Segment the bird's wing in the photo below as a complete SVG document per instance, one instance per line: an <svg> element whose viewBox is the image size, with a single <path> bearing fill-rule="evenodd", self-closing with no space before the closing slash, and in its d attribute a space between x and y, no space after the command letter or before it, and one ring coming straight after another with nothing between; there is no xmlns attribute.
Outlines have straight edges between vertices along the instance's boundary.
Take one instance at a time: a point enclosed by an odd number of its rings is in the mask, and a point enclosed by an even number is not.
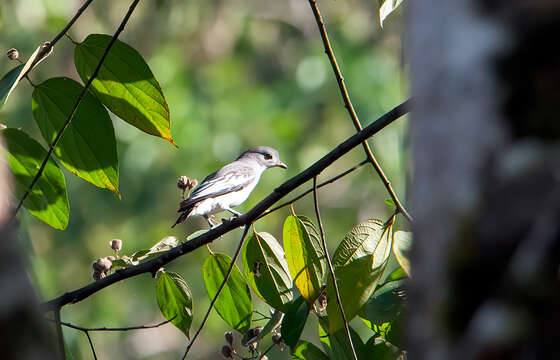
<svg viewBox="0 0 560 360"><path fill-rule="evenodd" d="M191 195L180 203L180 208L178 212L184 211L195 204L205 199L222 195L240 190L255 180L257 174L253 168L240 165L234 162L211 174L204 179L200 185L196 187Z"/></svg>

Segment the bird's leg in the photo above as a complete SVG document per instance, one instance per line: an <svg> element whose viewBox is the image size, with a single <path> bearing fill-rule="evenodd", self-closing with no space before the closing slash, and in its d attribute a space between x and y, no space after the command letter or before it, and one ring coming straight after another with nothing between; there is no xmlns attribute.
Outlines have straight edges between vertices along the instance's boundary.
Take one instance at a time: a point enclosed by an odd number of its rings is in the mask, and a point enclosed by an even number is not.
<svg viewBox="0 0 560 360"><path fill-rule="evenodd" d="M219 225L215 223L214 223L211 218L207 215L203 215L203 216L206 220L208 223L210 227L210 229L214 229L213 228Z"/></svg>

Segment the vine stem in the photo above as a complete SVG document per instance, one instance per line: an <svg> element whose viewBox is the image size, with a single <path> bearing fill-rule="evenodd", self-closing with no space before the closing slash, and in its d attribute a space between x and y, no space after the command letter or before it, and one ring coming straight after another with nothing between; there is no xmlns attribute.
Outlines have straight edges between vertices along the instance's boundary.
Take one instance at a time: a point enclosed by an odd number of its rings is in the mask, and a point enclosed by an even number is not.
<svg viewBox="0 0 560 360"><path fill-rule="evenodd" d="M340 68L338 64L327 33L326 27L321 14L316 0L309 0L323 43L324 47L337 81L340 91L343 100L346 108L357 131L362 131L362 126L350 99L349 93L345 84ZM376 159L367 141L365 139L362 144L366 155L380 178L398 210L411 223L413 219L404 207L393 189L389 180L385 174L382 168Z"/></svg>
<svg viewBox="0 0 560 360"><path fill-rule="evenodd" d="M240 241L233 258L229 268L224 279L221 284L216 294L212 300L208 309L205 314L203 319L200 325L195 333L193 337L187 346L184 354L182 359L185 359L187 355L201 331L205 325L208 318L218 298L226 284L231 274L237 260L239 256L247 235L250 225L246 224Z"/></svg>
<svg viewBox="0 0 560 360"><path fill-rule="evenodd" d="M14 212L13 216L15 216L21 208L25 200L42 174L54 150L62 136L70 124L75 114L78 107L82 101L89 87L98 74L98 73L110 50L120 34L123 30L131 15L140 0L134 0L117 29L103 53L93 73L86 83L66 120L58 132L47 153L37 173L21 198ZM71 22L66 27L68 28L71 26ZM83 7L89 4L87 2ZM77 18L78 15L74 17Z"/></svg>
<svg viewBox="0 0 560 360"><path fill-rule="evenodd" d="M326 258L330 274L333 280L333 289L335 293L337 303L343 319L346 334L352 353L354 360L357 360L357 357L353 342L352 340L347 318L344 311L339 291L333 266L328 251L323 224L321 219L318 199L317 192L317 179L316 175L313 179L313 189L314 207L319 227L322 245Z"/></svg>

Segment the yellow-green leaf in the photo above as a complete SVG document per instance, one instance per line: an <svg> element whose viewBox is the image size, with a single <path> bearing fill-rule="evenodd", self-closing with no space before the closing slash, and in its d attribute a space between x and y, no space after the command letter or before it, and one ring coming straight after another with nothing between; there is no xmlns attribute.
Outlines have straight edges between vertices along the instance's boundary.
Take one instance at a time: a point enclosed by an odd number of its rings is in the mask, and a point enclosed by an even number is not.
<svg viewBox="0 0 560 360"><path fill-rule="evenodd" d="M161 88L149 67L137 50L125 43L117 40L112 47L91 86L93 92L111 111L122 119L146 133L163 138L176 145L170 134L170 117L169 108ZM75 47L75 63L77 71L84 83L91 77L108 44L111 40L111 36L100 34L92 34Z"/></svg>

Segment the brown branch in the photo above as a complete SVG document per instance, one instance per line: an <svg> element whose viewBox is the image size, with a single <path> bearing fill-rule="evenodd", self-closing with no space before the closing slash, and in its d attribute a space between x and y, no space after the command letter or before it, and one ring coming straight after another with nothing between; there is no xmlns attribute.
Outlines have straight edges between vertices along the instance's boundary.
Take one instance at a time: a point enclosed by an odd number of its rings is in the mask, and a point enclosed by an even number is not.
<svg viewBox="0 0 560 360"><path fill-rule="evenodd" d="M105 327L89 328L84 327L65 322L61 322L61 324L67 327L82 331L93 331L91 332L105 331L109 332L114 331L125 331L134 330L149 329L156 328L166 324L172 321L175 317L172 318L153 325L144 325L128 327L123 327L109 328Z"/></svg>
<svg viewBox="0 0 560 360"><path fill-rule="evenodd" d="M351 101L342 74L335 57L334 52L330 43L325 24L317 4L317 0L309 0L324 46L327 55L331 64L334 73L346 108L357 131L361 131L362 127ZM412 222L412 218L401 203L393 189L390 182L373 154L371 148L365 139L362 144L367 157L369 159L378 175L381 179L387 191L393 200L400 213L410 222Z"/></svg>
<svg viewBox="0 0 560 360"><path fill-rule="evenodd" d="M336 300L343 319L345 331L347 336L354 360L357 360L357 357L353 342L352 340L347 318L344 311L334 270L328 251L324 230L321 218L317 193L317 180L315 176L313 179L313 190L314 206L315 212L317 219L320 232L321 242L323 249L327 262L330 274L332 278L333 288L336 296Z"/></svg>
<svg viewBox="0 0 560 360"><path fill-rule="evenodd" d="M45 45L37 55L29 68L24 75L25 77L32 70L33 70L36 65L48 54L49 54L54 45L65 35L70 28L75 22L82 14L87 8L93 0L87 0L77 11L73 17L66 25L50 42Z"/></svg>
<svg viewBox="0 0 560 360"><path fill-rule="evenodd" d="M246 238L250 225L246 224L240 241L235 253L230 266L217 292L212 300L208 309L201 323L193 337L190 341L186 348L185 352L182 359L185 359L187 355L201 331L205 325L208 318L218 298L230 277L232 271L238 258Z"/></svg>
<svg viewBox="0 0 560 360"><path fill-rule="evenodd" d="M57 134L46 155L37 173L21 198L14 212L14 216L16 215L34 186L41 176L54 150L65 131L71 123L77 109L91 84L97 75L107 55L120 34L123 30L136 6L140 0L134 0L124 17L109 43L105 49L93 73L85 85L74 105L72 110L68 116L65 122Z"/></svg>
<svg viewBox="0 0 560 360"><path fill-rule="evenodd" d="M116 270L113 274L76 290L69 292L42 304L43 311L47 311L60 308L68 304L79 302L102 289L127 278L133 277L145 273L152 273L161 267L179 257L209 243L228 232L251 223L270 207L292 191L320 173L338 159L360 144L364 140L378 132L394 121L408 112L410 108L410 100L407 100L382 116L377 120L349 138L312 165L281 185L244 215L240 216L186 242L151 260L126 268Z"/></svg>
<svg viewBox="0 0 560 360"><path fill-rule="evenodd" d="M332 183L343 177L360 168L365 164L369 162L369 159L366 159L347 170L323 182L317 186L319 188ZM259 219L286 206L294 203L310 193L314 191L312 187L303 193L265 212L258 217Z"/></svg>

